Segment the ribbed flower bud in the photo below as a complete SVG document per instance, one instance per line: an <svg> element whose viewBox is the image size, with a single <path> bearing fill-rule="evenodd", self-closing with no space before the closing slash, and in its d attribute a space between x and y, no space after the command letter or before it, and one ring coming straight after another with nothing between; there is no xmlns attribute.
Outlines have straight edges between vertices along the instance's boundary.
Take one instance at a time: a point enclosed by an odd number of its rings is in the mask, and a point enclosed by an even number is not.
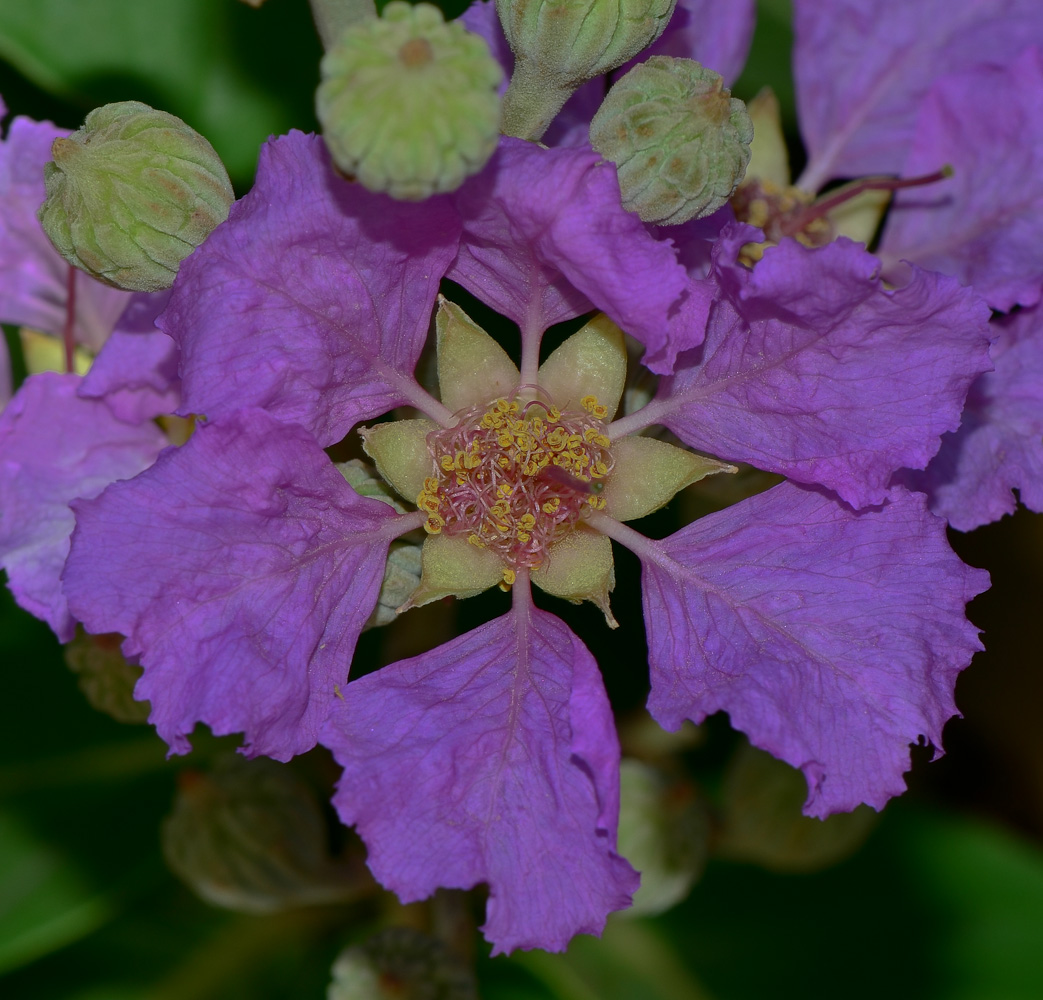
<svg viewBox="0 0 1043 1000"><path fill-rule="evenodd" d="M58 251L71 264L114 287L149 292L171 287L181 262L227 215L235 196L222 162L208 141L178 118L138 102L118 102L91 111L80 130L55 141L52 148L53 161L45 166L46 199L38 212L42 227Z"/></svg>
<svg viewBox="0 0 1043 1000"><path fill-rule="evenodd" d="M566 81L574 85L617 68L639 53L662 33L673 11L676 0L496 0L497 9L506 38L518 59L539 65L544 74L553 79Z"/></svg>
<svg viewBox="0 0 1043 1000"><path fill-rule="evenodd" d="M749 161L753 127L742 101L731 97L720 75L692 60L655 55L632 69L614 85L590 124L590 144L607 159L616 164L624 207L645 221L660 224L676 224L711 214L727 202L743 177Z"/></svg>
<svg viewBox="0 0 1043 1000"><path fill-rule="evenodd" d="M516 57L515 69L504 103L504 134L538 140L574 90L585 81L620 67L658 37L666 27L677 0L496 0L497 10L506 37Z"/></svg>
<svg viewBox="0 0 1043 1000"><path fill-rule="evenodd" d="M482 39L457 22L446 23L439 9L425 2L414 5L394 0L386 6L381 17L350 26L321 61L322 81L316 93L317 115L323 127L323 136L337 166L370 190L382 191L402 200L417 200L456 189L466 177L480 170L497 146L501 105L496 91L503 73Z"/></svg>
<svg viewBox="0 0 1043 1000"><path fill-rule="evenodd" d="M360 946L354 946L341 953L332 968L333 980L327 992L327 1000L477 1000L477 989L471 971L438 940L412 928L394 927L377 933Z"/></svg>
<svg viewBox="0 0 1043 1000"><path fill-rule="evenodd" d="M327 826L315 794L288 766L262 758L249 761L237 755L228 757L211 773L183 772L172 813L162 827L163 852L168 864L198 895L212 904L244 912L263 913L294 906L337 901L351 898L371 885L361 867L329 857Z"/></svg>

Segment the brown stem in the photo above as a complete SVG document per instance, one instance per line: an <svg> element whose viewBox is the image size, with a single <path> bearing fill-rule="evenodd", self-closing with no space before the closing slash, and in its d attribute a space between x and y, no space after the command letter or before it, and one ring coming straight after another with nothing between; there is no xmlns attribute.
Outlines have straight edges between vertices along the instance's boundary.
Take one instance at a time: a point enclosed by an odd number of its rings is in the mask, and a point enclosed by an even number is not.
<svg viewBox="0 0 1043 1000"><path fill-rule="evenodd" d="M63 329L63 337L66 372L71 373L75 372L75 352L76 348L75 335L76 295L76 268L70 265L68 268L67 277L66 317Z"/></svg>
<svg viewBox="0 0 1043 1000"><path fill-rule="evenodd" d="M947 165L941 169L930 174L905 179L882 176L870 176L852 182L817 200L780 227L783 236L792 236L799 232L816 219L824 216L838 206L869 190L883 190L892 191L936 183L953 175L953 168Z"/></svg>

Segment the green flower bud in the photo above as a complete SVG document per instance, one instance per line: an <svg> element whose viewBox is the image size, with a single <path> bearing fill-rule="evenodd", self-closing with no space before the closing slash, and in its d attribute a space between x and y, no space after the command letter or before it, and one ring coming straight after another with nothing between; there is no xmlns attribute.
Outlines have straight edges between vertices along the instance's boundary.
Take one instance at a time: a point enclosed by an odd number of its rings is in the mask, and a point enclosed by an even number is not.
<svg viewBox="0 0 1043 1000"><path fill-rule="evenodd" d="M556 81L566 81L574 86L619 67L643 50L663 32L673 12L676 0L496 0L497 11L507 39L517 59L539 66L545 76Z"/></svg>
<svg viewBox="0 0 1043 1000"><path fill-rule="evenodd" d="M710 828L706 807L687 781L673 779L661 769L634 759L624 758L621 762L620 815L618 833L619 850L641 873L641 884L634 896L632 907L622 912L628 916L647 916L663 912L683 900L702 873L707 859Z"/></svg>
<svg viewBox="0 0 1043 1000"><path fill-rule="evenodd" d="M52 147L53 161L45 166L46 199L38 213L42 227L60 254L71 264L114 287L138 291L157 291L171 286L181 263L228 214L234 195L225 168L208 141L176 117L138 102L119 102L96 109L88 115L82 128L68 137L56 139Z"/></svg>
<svg viewBox="0 0 1043 1000"><path fill-rule="evenodd" d="M412 928L394 927L377 933L360 946L354 946L343 951L332 968L333 980L327 992L327 1000L477 1000L478 994L473 975L467 967L438 940Z"/></svg>
<svg viewBox="0 0 1043 1000"><path fill-rule="evenodd" d="M367 188L405 200L421 200L434 194L455 190L466 177L480 170L495 150L499 135L500 103L496 91L503 74L483 39L467 30L458 22L446 23L440 10L428 3L414 5L394 0L385 7L381 18L360 22L348 28L321 61L322 81L316 93L316 106L325 141L337 166Z"/></svg>
<svg viewBox="0 0 1043 1000"><path fill-rule="evenodd" d="M583 82L613 70L632 58L661 34L673 13L676 0L496 0L497 9L506 37L517 59L504 107L504 133L532 140L538 140L572 92Z"/></svg>
<svg viewBox="0 0 1043 1000"><path fill-rule="evenodd" d="M803 816L802 806L807 796L807 782L798 770L762 751L744 743L730 761L724 780L722 820L716 852L727 859L757 864L772 871L801 873L822 870L854 854L875 826L878 816L869 806L861 805L852 812L833 815L824 820Z"/></svg>
<svg viewBox="0 0 1043 1000"><path fill-rule="evenodd" d="M731 97L720 75L691 60L655 55L632 69L614 85L590 124L591 146L617 166L623 206L648 223L675 224L711 214L727 202L743 177L749 160L753 128L742 101Z"/></svg>
<svg viewBox="0 0 1043 1000"><path fill-rule="evenodd" d="M63 648L67 666L77 675L79 687L92 707L123 723L146 723L150 712L150 702L134 700L133 691L143 669L127 662L120 650L122 636L112 634L90 635L80 631L74 639Z"/></svg>
<svg viewBox="0 0 1043 1000"><path fill-rule="evenodd" d="M352 899L373 885L361 865L329 857L327 824L316 796L289 766L262 758L251 760L229 754L211 774L183 771L172 813L165 819L161 833L163 853L171 869L203 899L220 907L251 913L273 912L288 907Z"/></svg>

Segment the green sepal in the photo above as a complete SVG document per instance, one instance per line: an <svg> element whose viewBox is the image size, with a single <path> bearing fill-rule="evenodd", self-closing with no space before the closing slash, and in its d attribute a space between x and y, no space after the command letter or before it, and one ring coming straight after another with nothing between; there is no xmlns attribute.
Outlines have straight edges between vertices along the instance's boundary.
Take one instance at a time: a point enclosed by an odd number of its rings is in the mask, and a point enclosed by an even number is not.
<svg viewBox="0 0 1043 1000"><path fill-rule="evenodd" d="M582 409L581 401L585 396L592 395L609 410L606 419L613 419L625 386L627 363L625 339L619 327L604 314L598 314L557 348L539 368L538 383L562 411L578 411Z"/></svg>
<svg viewBox="0 0 1043 1000"><path fill-rule="evenodd" d="M444 405L454 413L466 407L490 403L500 398L511 398L517 391L520 379L518 368L492 337L470 319L458 305L440 296L436 319L437 366L441 399Z"/></svg>
<svg viewBox="0 0 1043 1000"><path fill-rule="evenodd" d="M702 456L653 438L632 435L614 442L612 447L613 469L605 480L602 496L606 502L605 512L616 520L625 521L643 517L663 507L682 489L708 476L722 472L733 473L738 471L735 466Z"/></svg>
<svg viewBox="0 0 1043 1000"><path fill-rule="evenodd" d="M365 451L373 460L381 476L397 493L411 504L415 505L426 478L435 475L434 463L427 446L427 435L438 428L436 422L423 418L392 421L358 429Z"/></svg>

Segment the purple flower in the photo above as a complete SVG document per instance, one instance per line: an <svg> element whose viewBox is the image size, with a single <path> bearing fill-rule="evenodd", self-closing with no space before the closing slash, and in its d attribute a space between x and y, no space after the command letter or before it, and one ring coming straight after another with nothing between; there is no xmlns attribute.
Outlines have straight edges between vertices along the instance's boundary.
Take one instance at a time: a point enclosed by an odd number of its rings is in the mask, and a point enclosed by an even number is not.
<svg viewBox="0 0 1043 1000"><path fill-rule="evenodd" d="M806 772L809 812L818 816L899 793L912 741L939 742L956 674L980 646L962 608L987 582L946 547L943 521L925 510L923 497L886 484L902 465L924 466L957 423L967 386L989 367L986 309L974 293L927 273L893 293L879 283L876 260L852 244L770 250L751 274L734 260L749 230L726 230L709 280L696 285L663 244L621 210L612 174L586 150L544 150L507 140L485 170L454 197L401 206L337 177L318 139L291 133L264 148L255 188L183 266L160 324L182 349L185 411L207 414L196 434L140 474L75 505L77 525L63 580L71 609L91 631L120 631L145 671L136 693L152 701L154 722L176 752L199 720L221 733L243 731L247 750L284 759L323 741L345 769L334 803L368 843L373 872L407 901L441 886L490 885L486 934L497 948L563 948L574 933L599 931L608 912L627 905L636 876L616 851L619 749L601 679L587 650L559 619L532 606L530 580L556 596L599 603L611 625L612 538L641 556L655 715L670 728L723 708L759 744ZM388 544L424 525L422 582L409 605L497 585L514 590L511 612L435 650L347 683L356 638L377 601ZM725 466L637 432L662 422L692 446L782 472L796 479L655 542L622 524L665 504L677 489ZM521 369L455 305L440 303L436 323L440 401L412 377L444 274L519 323ZM363 429L363 443L385 476L418 511L403 514L354 492L323 451L359 422L406 403L424 416ZM627 365L622 334L612 319L637 336L668 376L647 408L616 418ZM538 365L540 339L548 324L590 311L604 310L544 361Z"/></svg>

